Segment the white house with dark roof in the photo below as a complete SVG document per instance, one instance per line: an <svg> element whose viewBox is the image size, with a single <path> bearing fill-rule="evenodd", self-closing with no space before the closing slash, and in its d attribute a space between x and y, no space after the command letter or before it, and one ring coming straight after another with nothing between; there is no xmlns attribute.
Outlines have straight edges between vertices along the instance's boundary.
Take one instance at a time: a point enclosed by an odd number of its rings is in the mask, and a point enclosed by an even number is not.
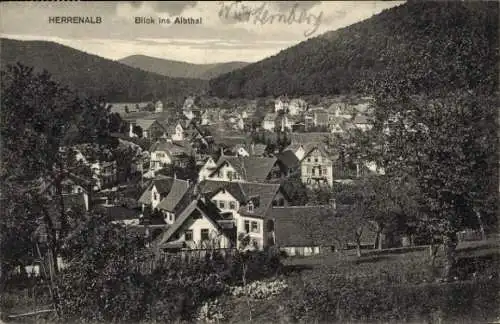
<svg viewBox="0 0 500 324"><path fill-rule="evenodd" d="M377 236L372 223L368 222L354 223L350 217L351 206L347 205L336 205L334 201L331 205L303 206L296 206L274 207L269 210L268 217L272 221L273 225L272 237L276 246L290 256L306 256L320 253L323 251L333 251L356 245L355 239L352 234L354 225L362 230L360 241L361 246L374 246Z"/></svg>
<svg viewBox="0 0 500 324"><path fill-rule="evenodd" d="M326 186L333 187L333 162L327 151L320 145L314 145L309 147L304 156L300 162L300 171L302 183L309 187Z"/></svg>
<svg viewBox="0 0 500 324"><path fill-rule="evenodd" d="M291 100L288 106L288 113L292 116L294 116L299 115L307 110L307 103L305 100L298 98Z"/></svg>
<svg viewBox="0 0 500 324"><path fill-rule="evenodd" d="M191 185L189 181L178 179L174 179L171 187L169 192L163 200L157 205L157 209L163 213L165 217L165 222L168 224L173 224L176 220L177 214L183 210L191 200Z"/></svg>
<svg viewBox="0 0 500 324"><path fill-rule="evenodd" d="M261 126L264 130L273 131L274 131L276 124L277 113L267 113L264 117Z"/></svg>
<svg viewBox="0 0 500 324"><path fill-rule="evenodd" d="M279 184L272 184L241 182L236 182L214 181L207 180L200 184L200 193L215 204L222 213L230 215L236 229L236 238L247 234L257 248L261 249L269 245L267 214L268 210L273 206L287 206L289 203L289 199Z"/></svg>
<svg viewBox="0 0 500 324"><path fill-rule="evenodd" d="M142 131L142 138L157 138L166 137L168 133L166 127L156 119L138 119L134 120L129 120L129 137L139 137L134 131L134 127L138 126Z"/></svg>
<svg viewBox="0 0 500 324"><path fill-rule="evenodd" d="M234 242L234 237L231 237L233 229L227 226L220 214L218 209L209 202L205 202L201 199L195 199L184 208L174 223L168 228L161 233L153 243L154 249L161 250L199 249L216 248L230 248Z"/></svg>
<svg viewBox="0 0 500 324"><path fill-rule="evenodd" d="M276 158L251 156L246 157L230 156L221 156L215 168L208 177L208 179L217 181L264 182L267 180L278 179L283 176L283 172Z"/></svg>
<svg viewBox="0 0 500 324"><path fill-rule="evenodd" d="M155 107L155 111L156 113L160 113L163 112L163 107L164 109L162 101L158 100L157 102L156 100Z"/></svg>
<svg viewBox="0 0 500 324"><path fill-rule="evenodd" d="M186 205L189 200L192 187L189 181L168 177L161 177L153 180L143 193L139 199L139 203L142 204L143 212L147 206L154 210L156 209L162 212L165 218L166 224L171 224L175 222L176 216Z"/></svg>
<svg viewBox="0 0 500 324"><path fill-rule="evenodd" d="M208 178L210 174L214 171L217 166L217 164L214 159L210 156L209 156L199 171L198 182L200 182Z"/></svg>
<svg viewBox="0 0 500 324"><path fill-rule="evenodd" d="M288 97L284 96L281 96L275 100L275 112L283 111L287 112L288 111L289 101Z"/></svg>
<svg viewBox="0 0 500 324"><path fill-rule="evenodd" d="M192 154L191 146L182 141L178 141L174 142L170 140L166 140L162 139L152 144L151 148L149 150L151 154L150 161L150 170L157 171L170 165L183 156L188 156Z"/></svg>

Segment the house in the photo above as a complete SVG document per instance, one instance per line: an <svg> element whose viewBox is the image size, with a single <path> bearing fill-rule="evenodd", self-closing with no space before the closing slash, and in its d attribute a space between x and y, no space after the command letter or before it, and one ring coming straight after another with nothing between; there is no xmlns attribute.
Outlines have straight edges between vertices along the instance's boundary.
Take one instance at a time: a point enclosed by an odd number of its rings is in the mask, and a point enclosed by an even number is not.
<svg viewBox="0 0 500 324"><path fill-rule="evenodd" d="M115 224L130 225L138 225L140 221L140 214L138 211L121 206L109 205L99 207L111 222Z"/></svg>
<svg viewBox="0 0 500 324"><path fill-rule="evenodd" d="M334 102L329 106L328 110L331 115L337 118L348 119L352 119L353 115L352 113L355 109L350 105L344 102Z"/></svg>
<svg viewBox="0 0 500 324"><path fill-rule="evenodd" d="M244 157L230 156L221 156L215 168L208 177L208 179L222 181L233 181L264 182L268 180L281 178L284 174L276 158L251 156Z"/></svg>
<svg viewBox="0 0 500 324"><path fill-rule="evenodd" d="M149 205L153 211L158 205L167 195L170 191L174 182L174 178L162 176L154 179L150 183L139 199L139 202L142 206L143 211Z"/></svg>
<svg viewBox="0 0 500 324"><path fill-rule="evenodd" d="M214 157L209 156L199 171L198 182L202 182L204 180L208 178L208 177L215 169L217 165L217 164L213 158Z"/></svg>
<svg viewBox="0 0 500 324"><path fill-rule="evenodd" d="M148 150L151 152L150 165L150 170L157 171L170 165L184 156L188 156L192 154L190 147L185 142L181 141L174 142L169 140L160 140L150 146L152 147Z"/></svg>
<svg viewBox="0 0 500 324"><path fill-rule="evenodd" d="M311 128L314 127L323 127L327 128L328 127L329 117L328 111L322 107L314 107L316 108L311 108L306 112L305 117L305 124L306 130Z"/></svg>
<svg viewBox="0 0 500 324"><path fill-rule="evenodd" d="M332 235L327 235L329 227L335 214L331 206L326 205L324 206L296 206L274 207L269 211L269 218L273 229L270 235L272 237L273 243L277 246L289 256L306 256L320 253L324 248L329 249L338 243Z"/></svg>
<svg viewBox="0 0 500 324"><path fill-rule="evenodd" d="M126 102L122 103L109 103L105 106L110 108L109 112L112 113L116 113L120 115L122 117L129 115L128 114L142 111L146 110L150 102Z"/></svg>
<svg viewBox="0 0 500 324"><path fill-rule="evenodd" d="M160 113L163 112L163 104L159 99L155 104L155 111L156 113Z"/></svg>
<svg viewBox="0 0 500 324"><path fill-rule="evenodd" d="M281 96L275 100L275 113L279 112L280 111L288 112L289 100L286 96Z"/></svg>
<svg viewBox="0 0 500 324"><path fill-rule="evenodd" d="M237 182L215 181L207 180L199 184L199 189L201 194L211 201L223 212L221 213L231 215L225 219L232 220L236 229L236 237L248 235L257 248L261 249L269 245L269 243L267 235L268 231L266 222L267 212L272 206L287 206L289 203L289 199L279 184L272 184L241 182ZM240 243L239 240L237 246L239 247Z"/></svg>
<svg viewBox="0 0 500 324"><path fill-rule="evenodd" d="M339 117L336 115L329 114L329 128L332 134L333 133L344 133L346 129L347 127L348 129L348 120L342 117Z"/></svg>
<svg viewBox="0 0 500 324"><path fill-rule="evenodd" d="M162 137L166 137L168 133L166 128L163 124L158 121L154 119L138 119L134 120L131 120L129 124L129 137L138 137L136 129L138 126L141 132L140 137L144 138L148 138L157 139Z"/></svg>
<svg viewBox="0 0 500 324"><path fill-rule="evenodd" d="M91 203L90 201L92 193L92 181L71 173L69 173L62 176L60 184L61 186L61 193L63 197L63 203L66 210L71 209L79 209L87 212L90 208ZM57 189L56 182L55 180L46 184L45 181L41 190L46 194L49 199L51 199L57 195Z"/></svg>
<svg viewBox="0 0 500 324"><path fill-rule="evenodd" d="M361 248L373 248L377 240L376 227L372 222L360 220L354 222L351 215L352 206L348 205L337 205L334 200L329 205L307 206L294 206L274 207L268 211L268 217L273 223L274 230L272 234L275 241L275 245L290 256L306 256L320 253L345 249L355 248L357 244L356 240L353 234L353 227L362 232L359 241Z"/></svg>
<svg viewBox="0 0 500 324"><path fill-rule="evenodd" d="M277 115L276 113L267 113L263 119L261 127L266 130L270 131L274 131L276 124L275 125L276 121Z"/></svg>
<svg viewBox="0 0 500 324"><path fill-rule="evenodd" d="M367 116L363 114L357 114L354 118L352 122L355 127L363 131L364 131L368 130L372 128L372 124L368 116Z"/></svg>
<svg viewBox="0 0 500 324"><path fill-rule="evenodd" d="M168 224L173 224L176 220L176 216L191 202L192 196L191 185L189 181L178 179L174 179L170 190L164 199L162 199L156 208L164 215L165 222Z"/></svg>
<svg viewBox="0 0 500 324"><path fill-rule="evenodd" d="M293 116L299 115L306 111L307 109L307 103L305 100L298 98L296 99L292 99L289 104L288 107L288 113Z"/></svg>
<svg viewBox="0 0 500 324"><path fill-rule="evenodd" d="M310 187L325 186L333 187L333 164L332 159L322 145L312 145L308 147L306 152L300 162L300 167L301 179L304 184Z"/></svg>
<svg viewBox="0 0 500 324"><path fill-rule="evenodd" d="M117 161L98 161L91 164L90 167L92 171L94 182L95 180L94 190L101 190L102 188L111 186L115 184L117 180Z"/></svg>
<svg viewBox="0 0 500 324"><path fill-rule="evenodd" d="M261 157L265 155L266 148L267 146L263 144L257 144L254 143L250 144L238 144L233 147L233 152L237 155L242 157L249 156L261 156Z"/></svg>
<svg viewBox="0 0 500 324"><path fill-rule="evenodd" d="M283 150L283 152L285 152L289 151L293 153L299 161L303 158L306 152L305 150L305 146L304 144L296 143L292 143Z"/></svg>
<svg viewBox="0 0 500 324"><path fill-rule="evenodd" d="M176 251L184 249L229 248L233 246L235 239L232 235L235 228L227 227L217 208L213 204L202 199L195 199L187 207L183 209L174 223L160 234L152 244L156 250L171 251Z"/></svg>
<svg viewBox="0 0 500 324"><path fill-rule="evenodd" d="M284 113L280 113L276 116L275 121L275 125L274 130L279 130L283 132L287 130L291 132L294 123L293 119L288 117L288 115Z"/></svg>

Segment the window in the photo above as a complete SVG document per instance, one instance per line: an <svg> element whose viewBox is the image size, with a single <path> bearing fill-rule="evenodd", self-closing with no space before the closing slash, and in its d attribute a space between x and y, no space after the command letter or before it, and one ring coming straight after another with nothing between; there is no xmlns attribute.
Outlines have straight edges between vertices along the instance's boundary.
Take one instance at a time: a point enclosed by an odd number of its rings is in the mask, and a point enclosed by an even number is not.
<svg viewBox="0 0 500 324"><path fill-rule="evenodd" d="M279 203L275 200L272 201L272 206L277 206L278 204Z"/></svg>
<svg viewBox="0 0 500 324"><path fill-rule="evenodd" d="M205 241L209 240L209 230L207 229L201 229L201 241Z"/></svg>
<svg viewBox="0 0 500 324"><path fill-rule="evenodd" d="M229 209L234 210L236 209L236 202L234 201L230 201L229 204Z"/></svg>
<svg viewBox="0 0 500 324"><path fill-rule="evenodd" d="M307 162L311 162L311 158L309 156L307 159Z"/></svg>
<svg viewBox="0 0 500 324"><path fill-rule="evenodd" d="M279 198L278 203L279 206L284 206L284 199L283 198Z"/></svg>
<svg viewBox="0 0 500 324"><path fill-rule="evenodd" d="M225 201L221 201L223 200L219 201L219 208L221 209L225 209Z"/></svg>
<svg viewBox="0 0 500 324"><path fill-rule="evenodd" d="M233 172L231 171L227 171L227 179L228 177L229 181L232 181L233 179Z"/></svg>
<svg viewBox="0 0 500 324"><path fill-rule="evenodd" d="M193 239L193 231L191 230L186 230L185 233L185 241L192 241Z"/></svg>
<svg viewBox="0 0 500 324"><path fill-rule="evenodd" d="M156 193L157 192L153 193L153 200L157 200L158 198Z"/></svg>
<svg viewBox="0 0 500 324"><path fill-rule="evenodd" d="M245 219L244 224L245 232L248 233L250 232L250 221L246 220Z"/></svg>
<svg viewBox="0 0 500 324"><path fill-rule="evenodd" d="M248 212L253 212L254 210L254 205L252 201L251 200L248 204L247 208Z"/></svg>
<svg viewBox="0 0 500 324"><path fill-rule="evenodd" d="M314 163L315 161L317 164L318 160L318 157L315 157L314 159Z"/></svg>
<svg viewBox="0 0 500 324"><path fill-rule="evenodd" d="M254 233L259 233L260 231L259 223L256 221L252 221L251 224L251 232Z"/></svg>

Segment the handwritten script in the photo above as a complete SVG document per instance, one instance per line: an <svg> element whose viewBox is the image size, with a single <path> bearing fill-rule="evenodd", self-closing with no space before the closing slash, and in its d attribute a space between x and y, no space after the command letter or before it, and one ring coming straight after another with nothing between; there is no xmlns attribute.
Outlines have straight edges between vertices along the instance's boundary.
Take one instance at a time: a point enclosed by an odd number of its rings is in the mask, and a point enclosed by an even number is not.
<svg viewBox="0 0 500 324"><path fill-rule="evenodd" d="M321 23L323 16L323 11L316 15L310 13L305 9L300 9L298 2L285 13L275 13L271 12L267 9L268 3L263 2L260 6L252 6L238 2L232 2L228 3L222 1L218 3L222 6L219 11L219 17L228 21L247 22L253 22L253 24L262 24L260 25L277 23L288 24L303 24L312 25L312 27L304 32L304 36L308 37L314 34L318 29Z"/></svg>

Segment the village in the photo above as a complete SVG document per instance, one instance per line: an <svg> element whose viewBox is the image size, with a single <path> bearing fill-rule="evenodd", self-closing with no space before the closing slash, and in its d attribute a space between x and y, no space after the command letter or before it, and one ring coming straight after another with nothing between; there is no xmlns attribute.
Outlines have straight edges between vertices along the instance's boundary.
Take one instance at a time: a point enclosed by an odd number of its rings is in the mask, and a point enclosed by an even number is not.
<svg viewBox="0 0 500 324"><path fill-rule="evenodd" d="M500 189L498 150L498 2L281 2L129 2L107 3L1 3L0 144L0 323L395 323L500 323L498 200ZM54 23L53 17L100 18L97 24ZM196 24L164 23L175 17L198 20ZM143 17L159 17L161 24L137 24ZM293 19L298 12L307 19Z"/></svg>
<svg viewBox="0 0 500 324"><path fill-rule="evenodd" d="M329 107L316 106L310 107L304 99L291 99L283 96L276 99L254 132L269 138L282 136L289 137L280 147L249 136L250 125L256 110L255 104L228 110L204 109L195 105L193 98L188 97L173 119L164 111L162 101L147 103L108 103L109 114L118 114L122 120L122 133L111 133L120 142L119 147L129 147L128 165L110 158L111 152L102 160L89 156L93 151L89 143L63 148L64 154L73 151L75 163L91 170L91 176L85 179L70 173L65 174L63 195L67 212L80 208L87 212L92 209L98 209L109 215L112 222L126 227L129 234L147 239L147 245L159 251L176 253L184 250L239 249L246 236L250 241L247 248L262 250L274 245L290 256L319 254L322 249L342 249L355 246L354 240L339 247L337 237L325 234L318 240L308 240L309 233L303 229L303 219L318 218L319 222L342 222L349 217L347 207L337 202L331 190L336 183L349 184L367 174L384 174L370 160L353 166L341 163L340 150L333 150L327 141L352 129L363 131L369 129L369 98L364 98L358 103L333 102ZM290 178L294 178L307 190L322 190L327 196L323 201L301 205L291 198L284 185ZM374 232L365 234L361 243L365 246L378 246ZM48 184L46 189L48 194L56 192Z"/></svg>

